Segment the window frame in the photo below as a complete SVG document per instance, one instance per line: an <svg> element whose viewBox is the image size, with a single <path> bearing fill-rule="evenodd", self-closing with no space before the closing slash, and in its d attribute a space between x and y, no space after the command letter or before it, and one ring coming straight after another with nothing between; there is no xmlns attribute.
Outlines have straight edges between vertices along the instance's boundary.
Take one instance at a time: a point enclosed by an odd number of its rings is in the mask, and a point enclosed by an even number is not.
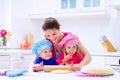
<svg viewBox="0 0 120 80"><path fill-rule="evenodd" d="M63 0L60 0L60 7L59 12L77 12L75 11L81 12L88 11L86 12L91 11L104 11L104 3L105 1L104 0L100 0L100 6L98 7L84 7L84 0L76 0L76 8L70 8L62 9L62 2L61 1ZM69 3L69 2L68 1L68 3ZM80 3L81 3L81 4L80 5ZM68 6L69 6L69 5L68 4Z"/></svg>
<svg viewBox="0 0 120 80"><path fill-rule="evenodd" d="M70 0L67 0L67 5L66 3L67 7L68 8L64 8L63 4L62 6L63 2L62 1L64 0L61 0L61 4L60 2L61 5L61 9L72 9L76 8L77 5L74 6L76 7L72 8L69 6L73 4L70 4ZM75 5L77 1L77 0L73 0L75 1Z"/></svg>

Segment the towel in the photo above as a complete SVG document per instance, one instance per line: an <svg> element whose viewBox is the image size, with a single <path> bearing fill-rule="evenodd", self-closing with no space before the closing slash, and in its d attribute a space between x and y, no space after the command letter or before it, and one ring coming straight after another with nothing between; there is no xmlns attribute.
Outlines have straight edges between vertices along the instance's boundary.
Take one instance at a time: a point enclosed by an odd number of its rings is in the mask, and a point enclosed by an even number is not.
<svg viewBox="0 0 120 80"><path fill-rule="evenodd" d="M13 69L11 70L7 70L6 72L6 76L11 77L15 77L23 75L23 73L28 72L26 69Z"/></svg>
<svg viewBox="0 0 120 80"><path fill-rule="evenodd" d="M0 76L5 76L6 71L4 70L0 70Z"/></svg>

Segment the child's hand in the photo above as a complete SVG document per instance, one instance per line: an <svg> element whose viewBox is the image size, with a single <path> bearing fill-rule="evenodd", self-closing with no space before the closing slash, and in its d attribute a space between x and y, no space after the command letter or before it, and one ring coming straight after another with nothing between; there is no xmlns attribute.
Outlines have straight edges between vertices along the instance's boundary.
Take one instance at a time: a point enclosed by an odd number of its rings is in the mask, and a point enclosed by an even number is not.
<svg viewBox="0 0 120 80"><path fill-rule="evenodd" d="M63 63L66 64L68 60L69 60L73 57L72 56L68 54L64 56Z"/></svg>
<svg viewBox="0 0 120 80"><path fill-rule="evenodd" d="M64 59L67 61L71 59L72 58L72 54L68 54L64 56Z"/></svg>
<svg viewBox="0 0 120 80"><path fill-rule="evenodd" d="M38 71L39 65L40 64L34 64L32 68L33 72L38 72L39 70Z"/></svg>
<svg viewBox="0 0 120 80"><path fill-rule="evenodd" d="M33 70L34 72L38 72L43 70L43 62L39 63L41 64L37 64L33 65Z"/></svg>
<svg viewBox="0 0 120 80"><path fill-rule="evenodd" d="M43 69L43 65L44 67L43 62L43 60L39 65L39 71L42 71Z"/></svg>
<svg viewBox="0 0 120 80"><path fill-rule="evenodd" d="M81 68L79 64L73 64L72 66L72 70L77 71L79 71Z"/></svg>

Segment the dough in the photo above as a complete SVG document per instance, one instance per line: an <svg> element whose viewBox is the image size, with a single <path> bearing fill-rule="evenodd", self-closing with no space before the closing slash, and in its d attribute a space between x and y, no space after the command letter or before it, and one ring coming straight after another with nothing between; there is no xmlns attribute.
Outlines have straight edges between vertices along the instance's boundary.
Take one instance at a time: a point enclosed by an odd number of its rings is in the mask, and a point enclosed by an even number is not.
<svg viewBox="0 0 120 80"><path fill-rule="evenodd" d="M66 74L71 72L68 70L54 70L52 71L51 72L51 73L58 74Z"/></svg>
<svg viewBox="0 0 120 80"><path fill-rule="evenodd" d="M112 68L104 66L85 66L81 68L81 72L83 72L95 74L107 75L114 74L114 70Z"/></svg>

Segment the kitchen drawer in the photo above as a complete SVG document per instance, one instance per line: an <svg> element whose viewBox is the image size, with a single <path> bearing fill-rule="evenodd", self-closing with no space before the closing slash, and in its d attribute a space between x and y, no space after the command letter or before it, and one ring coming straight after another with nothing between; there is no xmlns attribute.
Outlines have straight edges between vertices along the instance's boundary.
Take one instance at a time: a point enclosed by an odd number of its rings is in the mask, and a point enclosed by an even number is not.
<svg viewBox="0 0 120 80"><path fill-rule="evenodd" d="M120 57L106 57L105 60L105 64L108 65L114 65L112 66L117 65L115 66L119 65L120 65Z"/></svg>
<svg viewBox="0 0 120 80"><path fill-rule="evenodd" d="M10 62L9 61L5 62L7 61L3 62L4 61L1 62L0 60L0 69L6 69L10 68Z"/></svg>
<svg viewBox="0 0 120 80"><path fill-rule="evenodd" d="M0 56L0 62L5 61L10 61L10 56L7 56L3 55L5 56Z"/></svg>

